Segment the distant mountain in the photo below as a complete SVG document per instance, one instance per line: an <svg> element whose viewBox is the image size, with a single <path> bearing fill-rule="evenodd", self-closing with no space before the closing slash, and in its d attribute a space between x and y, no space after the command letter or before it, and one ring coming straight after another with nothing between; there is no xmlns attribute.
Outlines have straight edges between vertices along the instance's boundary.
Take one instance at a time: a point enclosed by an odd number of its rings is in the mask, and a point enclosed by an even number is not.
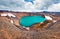
<svg viewBox="0 0 60 39"><path fill-rule="evenodd" d="M26 12L29 13L33 13L37 14L42 13L49 14L47 13L52 14L56 14L60 15L60 12L54 12L44 11L42 12ZM0 12L17 12L19 11L14 11L4 10L0 10Z"/></svg>
<svg viewBox="0 0 60 39"><path fill-rule="evenodd" d="M8 12L8 10L0 10L0 12Z"/></svg>

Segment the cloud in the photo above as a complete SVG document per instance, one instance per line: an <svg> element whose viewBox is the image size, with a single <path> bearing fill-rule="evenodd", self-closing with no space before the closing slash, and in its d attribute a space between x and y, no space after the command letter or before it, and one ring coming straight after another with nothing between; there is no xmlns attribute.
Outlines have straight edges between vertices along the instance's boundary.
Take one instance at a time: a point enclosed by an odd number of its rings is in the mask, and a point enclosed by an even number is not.
<svg viewBox="0 0 60 39"><path fill-rule="evenodd" d="M27 3L25 3L25 9L33 11L38 11L43 10L47 10L47 8L51 3L52 5L51 1L53 0L48 1L48 0L47 1L41 0L35 0L33 5L31 2ZM48 3L49 3L49 4L48 5Z"/></svg>
<svg viewBox="0 0 60 39"><path fill-rule="evenodd" d="M56 8L57 6L54 5L58 5L59 6L60 0L36 0L32 1L35 3L33 4L30 2L26 2L23 0L0 0L0 10L10 10L14 11L18 11L22 12L20 11L25 12L37 12L47 10L47 11L50 10L54 11L55 11L55 8L56 10L57 11L60 10L60 9L59 9L57 9ZM54 10L53 10L52 6L53 7L55 7ZM58 7L59 8L60 8L60 7Z"/></svg>
<svg viewBox="0 0 60 39"><path fill-rule="evenodd" d="M47 10L48 12L48 8L54 4L56 4L60 3L60 0L35 0L34 2L34 6L33 4L29 2L30 3L26 3L25 8L25 9L30 10L34 12L35 11L37 11L44 10L42 11Z"/></svg>
<svg viewBox="0 0 60 39"><path fill-rule="evenodd" d="M56 12L60 12L60 3L56 4L54 4L49 7L48 10L49 11Z"/></svg>

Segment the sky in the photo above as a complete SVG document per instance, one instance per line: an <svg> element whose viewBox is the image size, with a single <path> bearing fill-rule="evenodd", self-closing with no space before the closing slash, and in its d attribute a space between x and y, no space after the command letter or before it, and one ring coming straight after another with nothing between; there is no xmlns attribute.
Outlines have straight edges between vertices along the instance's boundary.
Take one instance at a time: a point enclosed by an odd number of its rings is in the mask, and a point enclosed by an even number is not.
<svg viewBox="0 0 60 39"><path fill-rule="evenodd" d="M56 12L60 12L60 0L0 0L0 10L6 10L13 11L26 12L38 12L45 11Z"/></svg>

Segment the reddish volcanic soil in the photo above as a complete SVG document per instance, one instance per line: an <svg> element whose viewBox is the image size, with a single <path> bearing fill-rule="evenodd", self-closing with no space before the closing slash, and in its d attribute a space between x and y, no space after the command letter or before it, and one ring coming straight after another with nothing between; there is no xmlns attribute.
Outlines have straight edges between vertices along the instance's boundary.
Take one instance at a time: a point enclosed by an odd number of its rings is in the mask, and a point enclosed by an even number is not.
<svg viewBox="0 0 60 39"><path fill-rule="evenodd" d="M30 31L32 30L28 31L22 28L19 24L19 19L24 16L30 15L34 15L34 14L20 13L12 13L18 17L14 18L10 18L13 20L14 20L14 24L10 23L10 19L8 17L1 17L0 15L0 39L60 39L60 16L55 16L57 15L52 16L51 14L51 16L54 20L58 20L57 21L56 23L52 23L49 25L48 26L48 27L42 30L34 30ZM4 13L6 13L5 11ZM7 13L8 13L8 12L7 11ZM1 14L1 13L0 12L0 14ZM46 15L47 15L47 14L46 13Z"/></svg>

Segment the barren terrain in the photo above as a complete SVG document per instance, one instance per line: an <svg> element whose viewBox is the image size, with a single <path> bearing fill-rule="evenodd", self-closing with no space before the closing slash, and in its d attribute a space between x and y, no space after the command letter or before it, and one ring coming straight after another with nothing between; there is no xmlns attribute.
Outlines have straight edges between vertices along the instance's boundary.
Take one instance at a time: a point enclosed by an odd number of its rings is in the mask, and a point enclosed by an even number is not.
<svg viewBox="0 0 60 39"><path fill-rule="evenodd" d="M22 28L19 24L19 19L24 16L31 15L40 15L36 13L37 14L28 13L24 12L26 13L21 12L19 13L15 12L17 13L11 13L13 14L17 16L16 18L11 18L13 21L14 19L14 24L10 23L10 19L8 17L1 17L0 15L0 39L60 39L60 16L56 15L48 14L44 14L46 15L50 15L54 20L58 20L57 21L56 23L52 23L49 25L48 26L48 27L42 30L32 30L28 31ZM9 13L11 12L0 12L0 14L3 13Z"/></svg>

